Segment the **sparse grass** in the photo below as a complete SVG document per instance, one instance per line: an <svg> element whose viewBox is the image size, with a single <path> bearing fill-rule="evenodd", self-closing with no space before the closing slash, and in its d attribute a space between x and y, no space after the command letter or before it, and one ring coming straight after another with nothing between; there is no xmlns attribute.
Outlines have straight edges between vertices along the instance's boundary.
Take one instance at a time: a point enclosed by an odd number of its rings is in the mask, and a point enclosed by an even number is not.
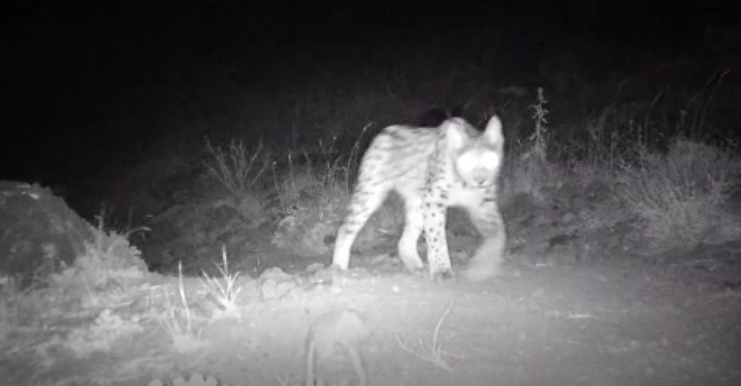
<svg viewBox="0 0 741 386"><path fill-rule="evenodd" d="M238 309L236 302L238 296L241 291L241 287L237 287L235 283L240 273L229 273L228 260L225 246L222 246L222 257L223 265L216 265L221 275L221 280L210 276L205 272L201 272L204 278L202 281L204 287L212 294L219 304L223 306L228 313L236 313Z"/></svg>
<svg viewBox="0 0 741 386"><path fill-rule="evenodd" d="M298 159L292 155L288 156L286 171L281 174L274 170L274 184L280 203L282 216L272 240L276 246L293 249L303 255L319 255L327 252L331 243L327 242L328 238L333 238L339 223L342 219L351 194L360 154L360 139L358 139L347 156L337 156L332 146L320 146L320 153L315 155L304 153ZM370 128L370 124L366 124L362 129L363 134Z"/></svg>
<svg viewBox="0 0 741 386"><path fill-rule="evenodd" d="M206 138L206 148L213 158L211 161L203 161L204 165L211 176L215 178L236 197L240 197L251 190L255 190L255 185L272 163L271 155L263 151L263 145L260 141L257 147L253 150L248 149L241 140L232 140L226 149L216 146L215 148Z"/></svg>
<svg viewBox="0 0 741 386"><path fill-rule="evenodd" d="M595 116L586 118L573 129L573 138L563 139L562 154L557 157L563 159L574 168L598 170L612 173L620 170L625 162L636 158L636 150L644 146L647 140L645 132L652 124L649 118L650 112L660 95L656 95L650 103L643 104L633 103L622 105L611 104L606 107Z"/></svg>
<svg viewBox="0 0 741 386"><path fill-rule="evenodd" d="M339 196L343 198L349 195L353 182L354 174L359 161L360 141L372 124L368 123L362 128L360 136L355 142L348 155L337 154L334 141L327 145L320 140L317 152L310 153L306 150L299 154L291 153L287 155L286 170L283 174L273 168L273 178L276 191L283 209L289 211L292 206L304 204L306 200L331 201Z"/></svg>

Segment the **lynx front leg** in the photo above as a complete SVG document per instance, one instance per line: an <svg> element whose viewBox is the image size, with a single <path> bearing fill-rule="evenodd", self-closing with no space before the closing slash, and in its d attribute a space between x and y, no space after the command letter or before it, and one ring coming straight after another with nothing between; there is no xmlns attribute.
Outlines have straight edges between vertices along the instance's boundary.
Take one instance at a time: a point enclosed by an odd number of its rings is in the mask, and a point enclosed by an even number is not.
<svg viewBox="0 0 741 386"><path fill-rule="evenodd" d="M446 207L439 203L443 200L434 201L435 197L431 195L432 200L428 201L424 204L424 226L425 238L427 245L427 258L431 275L434 280L443 280L454 279L454 275L452 269L448 249L445 226L446 222Z"/></svg>
<svg viewBox="0 0 741 386"><path fill-rule="evenodd" d="M470 261L464 272L464 276L467 280L475 282L485 280L494 277L500 273L506 246L506 229L501 216L497 203L492 199L484 201L483 206L467 208L473 223L483 238L483 241Z"/></svg>

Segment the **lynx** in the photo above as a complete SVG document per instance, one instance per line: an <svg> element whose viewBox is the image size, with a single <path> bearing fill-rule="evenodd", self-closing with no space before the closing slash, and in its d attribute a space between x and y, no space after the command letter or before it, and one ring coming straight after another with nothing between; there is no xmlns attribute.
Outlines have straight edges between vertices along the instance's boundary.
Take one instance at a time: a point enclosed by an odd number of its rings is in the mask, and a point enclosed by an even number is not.
<svg viewBox="0 0 741 386"><path fill-rule="evenodd" d="M492 116L482 134L462 118L449 118L436 128L397 125L386 127L374 138L362 159L357 183L352 196L347 215L337 234L333 257L333 265L342 270L348 269L351 249L356 237L371 215L383 202L390 191L395 191L402 197L405 207L405 224L398 246L398 253L408 270L415 271L425 267L416 248L423 231L427 247L427 259L430 275L437 280L454 278L449 254L445 228L447 208L455 206L466 208L472 222L482 236L483 241L464 271L464 277L471 281L483 281L498 274L502 263L506 239L506 231L497 202L497 184L504 153L504 141L501 122L497 116Z"/></svg>

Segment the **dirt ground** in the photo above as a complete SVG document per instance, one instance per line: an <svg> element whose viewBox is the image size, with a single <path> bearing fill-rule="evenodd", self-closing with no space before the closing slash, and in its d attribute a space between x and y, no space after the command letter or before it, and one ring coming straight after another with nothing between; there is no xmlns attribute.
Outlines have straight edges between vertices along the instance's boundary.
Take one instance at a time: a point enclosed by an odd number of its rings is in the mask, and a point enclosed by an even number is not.
<svg viewBox="0 0 741 386"><path fill-rule="evenodd" d="M346 308L357 310L364 318L370 334L359 345L365 356L372 385L741 385L741 325L740 292L709 276L703 281L687 264L677 264L669 269L663 264L602 263L588 267L515 269L506 277L484 284L456 283L434 283L402 274L382 275L359 275L324 288L319 287L272 305L264 304L248 315L264 315L241 326L232 325L209 329L210 339L223 341L225 350L210 371L236 383L250 370L263 372L266 378L251 379L247 384L268 384L272 375L302 375L302 344L308 325L318 316L330 310ZM319 359L319 373L328 384L357 383L351 360L342 350L336 350L334 357ZM330 325L337 333L342 335L342 327ZM244 349L250 344L263 350ZM444 315L436 335L434 331Z"/></svg>
<svg viewBox="0 0 741 386"><path fill-rule="evenodd" d="M110 346L80 358L50 343L59 339L59 332L101 311L93 310L74 316L57 312L35 327L5 335L4 347L15 347L0 356L0 374L6 374L3 384L72 385L104 384L119 385L148 385L155 377L170 385L177 376L187 379L194 374L217 377L220 385L304 385L308 346L317 343L316 385L358 385L364 375L375 385L741 385L741 295L738 268L741 243L699 248L687 253L636 259L599 259L577 264L527 264L512 255L503 276L487 283L432 282L428 278L406 274L397 257L354 257L353 263L362 267L328 281L328 274L290 274L271 269L258 279L240 278L239 315L199 321L199 341L206 343L195 351L176 350L161 325L141 310L147 307L128 304L108 308L140 328L115 340ZM153 275L125 292L141 292L140 298L152 298L156 288L176 288L176 279ZM198 280L186 279L183 286L191 293L194 314L208 302L206 297L197 300ZM360 361L356 367L344 343L358 353ZM27 342L25 349L17 342Z"/></svg>

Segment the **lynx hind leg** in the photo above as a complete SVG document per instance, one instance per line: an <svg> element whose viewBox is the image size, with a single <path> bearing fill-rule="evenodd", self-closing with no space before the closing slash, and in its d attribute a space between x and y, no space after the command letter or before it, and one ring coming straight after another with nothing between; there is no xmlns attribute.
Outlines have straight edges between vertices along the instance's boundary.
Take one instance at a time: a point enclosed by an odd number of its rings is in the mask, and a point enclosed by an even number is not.
<svg viewBox="0 0 741 386"><path fill-rule="evenodd" d="M506 245L506 229L497 205L495 201L491 200L486 202L477 208L469 208L469 213L473 223L483 238L482 244L479 247L469 262L463 274L466 279L473 282L483 281L498 275L500 272L503 261Z"/></svg>
<svg viewBox="0 0 741 386"><path fill-rule="evenodd" d="M381 185L380 181L368 181L360 181L351 199L347 215L337 234L333 256L333 265L345 270L349 268L349 260L352 246L358 234L376 209L380 206L388 193L388 189Z"/></svg>
<svg viewBox="0 0 741 386"><path fill-rule="evenodd" d="M424 221L423 204L421 199L410 194L405 194L404 198L405 216L404 229L398 244L398 249L399 255L407 269L412 272L422 269L424 265L419 255L418 248L418 242L424 228Z"/></svg>
<svg viewBox="0 0 741 386"><path fill-rule="evenodd" d="M383 203L390 189L389 183L383 178L382 167L387 161L381 154L374 154L374 149L372 145L363 159L357 183L352 195L347 214L341 227L339 228L335 242L332 264L344 270L348 269L351 249L358 234L376 209Z"/></svg>

